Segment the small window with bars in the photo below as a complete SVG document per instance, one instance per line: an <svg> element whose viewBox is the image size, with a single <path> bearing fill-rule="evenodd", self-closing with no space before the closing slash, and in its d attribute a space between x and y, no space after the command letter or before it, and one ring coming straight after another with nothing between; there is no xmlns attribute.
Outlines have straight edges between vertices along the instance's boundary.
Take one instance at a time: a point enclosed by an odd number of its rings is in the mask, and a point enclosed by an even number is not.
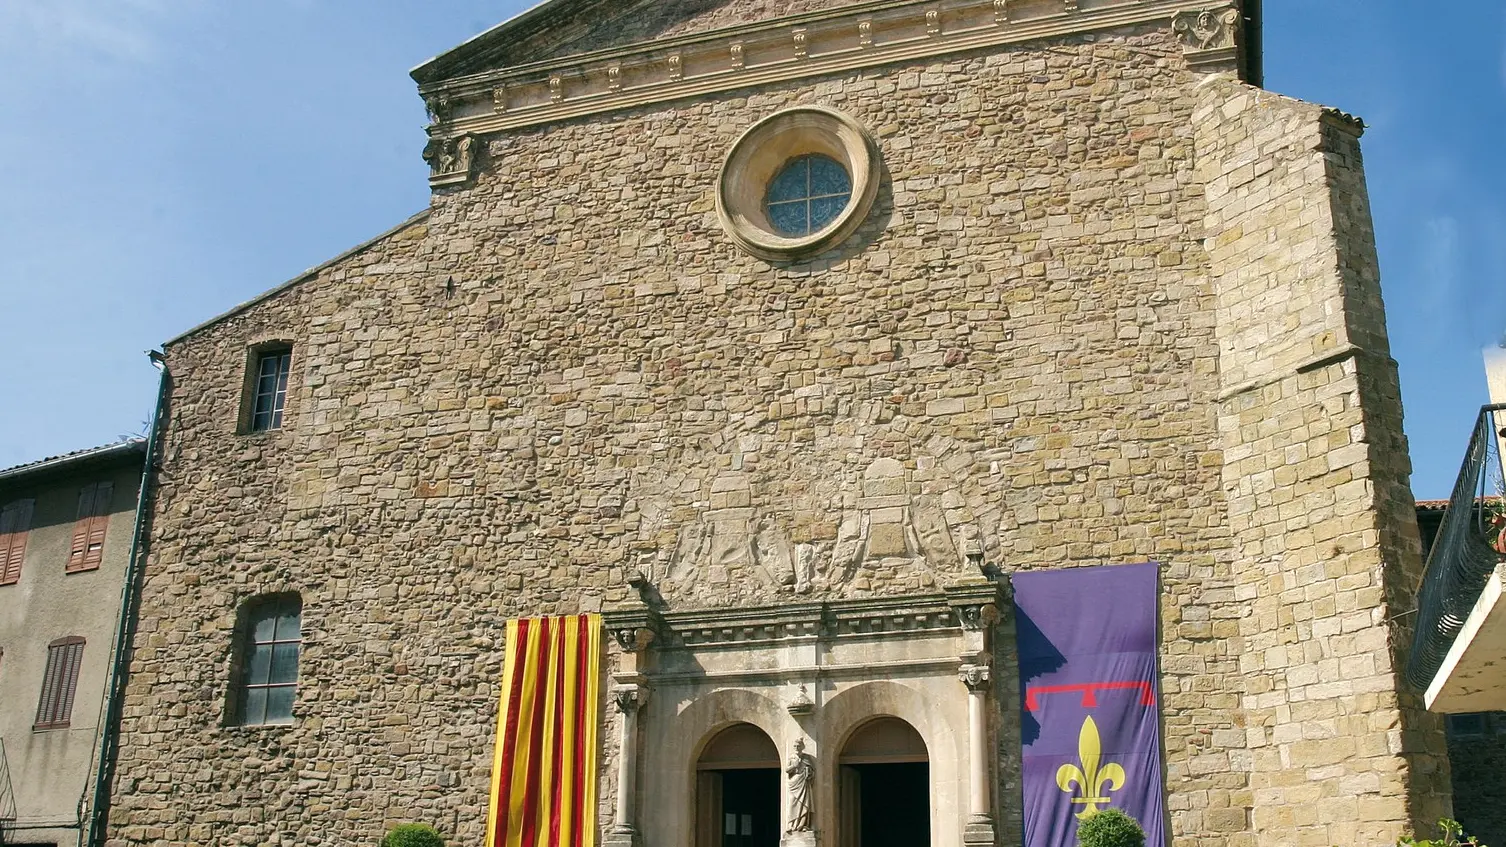
<svg viewBox="0 0 1506 847"><path fill-rule="evenodd" d="M33 730L46 730L68 728L70 720L85 643L85 639L76 635L55 640L49 644L47 662Z"/></svg>
<svg viewBox="0 0 1506 847"><path fill-rule="evenodd" d="M301 604L297 596L281 596L252 602L245 620L243 636L245 647L239 696L239 724L256 725L291 723L298 676L298 664L301 641Z"/></svg>
<svg viewBox="0 0 1506 847"><path fill-rule="evenodd" d="M250 391L248 430L252 432L260 432L278 429L282 427L291 361L291 350L285 347L265 349L255 353Z"/></svg>

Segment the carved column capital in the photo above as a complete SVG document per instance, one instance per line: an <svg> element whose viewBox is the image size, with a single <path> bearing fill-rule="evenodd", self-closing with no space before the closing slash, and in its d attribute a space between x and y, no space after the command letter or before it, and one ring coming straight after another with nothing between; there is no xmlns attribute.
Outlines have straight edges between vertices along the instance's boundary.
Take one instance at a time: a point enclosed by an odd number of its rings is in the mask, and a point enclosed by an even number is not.
<svg viewBox="0 0 1506 847"><path fill-rule="evenodd" d="M1173 18L1172 29L1182 46L1184 55L1190 68L1204 72L1237 70L1241 32L1239 11L1231 6L1221 5L1202 10L1178 12Z"/></svg>
<svg viewBox="0 0 1506 847"><path fill-rule="evenodd" d="M619 711L624 714L633 714L647 702L649 695L649 689L636 685L617 685L612 692L613 701Z"/></svg>
<svg viewBox="0 0 1506 847"><path fill-rule="evenodd" d="M976 664L964 664L959 668L958 677L967 686L970 692L986 692L991 682L991 669L988 665Z"/></svg>

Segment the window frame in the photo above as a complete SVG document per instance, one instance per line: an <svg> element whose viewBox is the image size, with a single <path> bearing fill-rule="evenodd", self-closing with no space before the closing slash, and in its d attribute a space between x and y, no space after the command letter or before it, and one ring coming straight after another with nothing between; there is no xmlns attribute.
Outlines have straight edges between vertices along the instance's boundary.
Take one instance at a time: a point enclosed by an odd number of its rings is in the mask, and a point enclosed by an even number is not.
<svg viewBox="0 0 1506 847"><path fill-rule="evenodd" d="M248 346L242 388L241 407L237 422L237 434L252 436L264 435L285 429L287 424L288 405L287 401L292 385L294 346L291 341L277 340L258 343ZM262 390L266 375L262 372L268 360L276 360L282 363L271 376L273 380L271 393ZM261 406L261 399L266 397L268 405L264 410ZM259 425L259 421L265 415L265 425Z"/></svg>
<svg viewBox="0 0 1506 847"><path fill-rule="evenodd" d="M18 584L23 569L28 538L34 513L35 499L23 498L0 505L0 586Z"/></svg>
<svg viewBox="0 0 1506 847"><path fill-rule="evenodd" d="M80 487L77 513L68 556L64 570L68 574L97 570L102 564L114 493L114 480L100 480Z"/></svg>
<svg viewBox="0 0 1506 847"><path fill-rule="evenodd" d="M66 729L71 726L71 713L76 697L86 639L81 636L65 636L48 643L48 654L33 727L33 732Z"/></svg>
<svg viewBox="0 0 1506 847"><path fill-rule="evenodd" d="M823 152L812 152L793 156L776 170L764 188L764 212L771 225L782 236L788 238L804 238L818 234L839 220L852 198L852 175L842 163ZM817 166L832 168L843 177L844 189L836 192L818 193L815 183ZM798 232L787 230L779 224L774 207L803 207L804 230ZM803 169L804 181L803 190L784 199L774 200L773 195L780 185L797 168ZM815 210L818 201L829 201L840 200L840 208L817 225Z"/></svg>
<svg viewBox="0 0 1506 847"><path fill-rule="evenodd" d="M290 592L257 596L245 601L237 618L234 655L231 667L230 695L227 699L226 726L257 727L287 726L296 722L294 710L300 678L299 668L303 657L303 603L300 594ZM288 689L292 691L287 715L268 719L268 697L261 698L261 712L255 721L250 718L250 695L253 690L268 691L272 689ZM291 681L271 682L273 662L279 645L294 645L293 674ZM267 678L262 682L253 682L251 678L257 647L268 647ZM279 638L279 625L282 619L296 615L297 629L292 638ZM256 638L257 624L272 618L272 637L262 642Z"/></svg>

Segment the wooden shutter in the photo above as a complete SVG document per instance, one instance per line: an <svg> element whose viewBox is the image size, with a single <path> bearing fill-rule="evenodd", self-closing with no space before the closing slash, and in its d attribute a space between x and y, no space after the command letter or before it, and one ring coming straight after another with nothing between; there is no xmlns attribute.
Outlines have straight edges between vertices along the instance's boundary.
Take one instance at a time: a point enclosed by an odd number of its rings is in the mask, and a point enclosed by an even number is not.
<svg viewBox="0 0 1506 847"><path fill-rule="evenodd" d="M28 499L13 502L0 509L0 585L16 583L19 579L24 558L28 533L31 521L34 501Z"/></svg>
<svg viewBox="0 0 1506 847"><path fill-rule="evenodd" d="M70 723L72 706L75 698L85 639L76 635L54 640L48 647L48 658L34 726L36 730L66 728Z"/></svg>
<svg viewBox="0 0 1506 847"><path fill-rule="evenodd" d="M96 569L101 563L114 483L100 482L83 487L80 492L77 520L66 571L71 572Z"/></svg>

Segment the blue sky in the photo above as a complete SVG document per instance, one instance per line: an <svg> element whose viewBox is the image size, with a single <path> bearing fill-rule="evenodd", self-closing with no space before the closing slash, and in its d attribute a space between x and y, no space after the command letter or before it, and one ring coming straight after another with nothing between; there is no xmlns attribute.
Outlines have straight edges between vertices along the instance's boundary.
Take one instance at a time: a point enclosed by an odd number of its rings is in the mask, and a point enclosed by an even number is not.
<svg viewBox="0 0 1506 847"><path fill-rule="evenodd" d="M157 381L143 351L399 222L427 205L426 169L420 159L425 118L407 69L522 9L516 0L429 2L409 0L0 0L0 336L7 365L0 375L0 467L100 443L143 430ZM1399 361L1418 497L1446 497L1485 389L1479 350L1506 330L1506 173L1501 164L1506 113L1506 5L1494 0L1420 4L1413 0L1266 0L1267 88L1358 114L1370 125L1364 143L1394 354Z"/></svg>

